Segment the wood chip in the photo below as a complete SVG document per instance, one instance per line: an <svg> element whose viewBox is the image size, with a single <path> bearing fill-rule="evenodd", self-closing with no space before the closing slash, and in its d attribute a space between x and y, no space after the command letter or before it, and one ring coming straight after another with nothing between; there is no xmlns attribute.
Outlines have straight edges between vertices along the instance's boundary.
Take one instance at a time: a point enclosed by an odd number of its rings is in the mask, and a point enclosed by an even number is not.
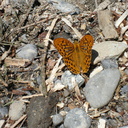
<svg viewBox="0 0 128 128"><path fill-rule="evenodd" d="M118 28L118 27L123 20L128 16L128 8L121 16L115 23L116 28Z"/></svg>
<svg viewBox="0 0 128 128"><path fill-rule="evenodd" d="M6 65L9 66L18 66L22 67L26 64L24 63L31 61L27 59L22 59L12 58L14 59L7 57L5 60Z"/></svg>
<svg viewBox="0 0 128 128"><path fill-rule="evenodd" d="M110 11L108 10L102 10L104 11L100 11L98 12L99 26L101 30L102 30L105 37L105 39L114 39L118 38L118 36L117 32L114 27L112 20L112 16Z"/></svg>

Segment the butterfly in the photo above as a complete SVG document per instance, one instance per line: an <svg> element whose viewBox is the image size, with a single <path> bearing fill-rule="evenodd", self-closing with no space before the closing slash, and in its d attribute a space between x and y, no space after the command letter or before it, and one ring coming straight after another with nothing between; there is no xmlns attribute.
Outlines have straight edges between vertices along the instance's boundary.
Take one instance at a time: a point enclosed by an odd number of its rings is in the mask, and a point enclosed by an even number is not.
<svg viewBox="0 0 128 128"><path fill-rule="evenodd" d="M91 60L92 49L93 43L93 37L90 35L86 35L83 37L82 38L79 43L75 40L74 44L69 41L69 40L62 38L58 38L54 40L54 45L55 47L63 58L64 62L70 71L75 74L86 73L88 72L90 66Z"/></svg>

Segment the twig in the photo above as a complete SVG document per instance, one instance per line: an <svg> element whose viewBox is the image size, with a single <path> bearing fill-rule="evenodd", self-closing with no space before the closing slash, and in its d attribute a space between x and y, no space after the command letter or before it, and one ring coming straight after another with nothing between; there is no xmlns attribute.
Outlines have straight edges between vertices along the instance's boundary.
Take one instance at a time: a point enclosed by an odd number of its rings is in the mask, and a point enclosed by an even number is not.
<svg viewBox="0 0 128 128"><path fill-rule="evenodd" d="M46 95L47 97L47 89L45 83L45 64L46 54L45 54L44 54L43 58L43 62L41 68L41 87L40 85L41 93L43 93L45 97ZM46 36L46 39L44 41L44 49L45 53L48 53L47 52L47 48L49 40L48 42L48 40L53 29L56 23L56 21L57 21L59 17L57 16L52 22L52 23Z"/></svg>
<svg viewBox="0 0 128 128"><path fill-rule="evenodd" d="M27 115L23 115L20 119L13 124L10 128L13 128L19 124L19 122L21 122L25 117L26 119Z"/></svg>
<svg viewBox="0 0 128 128"><path fill-rule="evenodd" d="M17 29L17 30L21 30L31 26L33 26L43 22L47 21L47 19L43 19L43 20L33 23L29 25L27 25ZM57 16L55 15L50 17L49 16L49 20L55 18Z"/></svg>
<svg viewBox="0 0 128 128"><path fill-rule="evenodd" d="M45 46L47 47L48 45L49 40L48 42L48 40L53 29L56 23L59 18L58 15L52 22L48 32L45 38L46 38L46 40L44 39Z"/></svg>
<svg viewBox="0 0 128 128"><path fill-rule="evenodd" d="M95 0L95 6L97 10L98 5L97 4L97 0Z"/></svg>
<svg viewBox="0 0 128 128"><path fill-rule="evenodd" d="M20 128L21 128L27 117L27 115L23 120L19 127Z"/></svg>
<svg viewBox="0 0 128 128"><path fill-rule="evenodd" d="M25 96L21 97L20 100L28 98L36 97L39 96L43 96L43 94L33 94L35 95Z"/></svg>
<svg viewBox="0 0 128 128"><path fill-rule="evenodd" d="M63 57L60 57L57 62L53 69L49 78L49 79L46 80L46 85L47 85L53 82L53 78L54 79L56 75L55 75L59 68L58 67L60 62L62 58Z"/></svg>
<svg viewBox="0 0 128 128"><path fill-rule="evenodd" d="M92 118L98 117L103 113L105 113L109 111L111 109L106 109L102 111L100 111L98 112L93 115L88 115Z"/></svg>
<svg viewBox="0 0 128 128"><path fill-rule="evenodd" d="M43 59L43 61L41 67L41 84L39 88L41 92L44 96L47 96L47 89L45 83L45 62L46 54L44 54ZM46 48L45 49L46 51Z"/></svg>
<svg viewBox="0 0 128 128"><path fill-rule="evenodd" d="M50 88L53 88L53 81L56 76L56 73L60 68L59 64L62 58L63 57L60 57L57 62L53 69L49 78L49 79L46 80L47 90L48 92L53 89ZM65 64L64 63L64 65L65 65ZM61 67L62 67L62 66L61 65Z"/></svg>
<svg viewBox="0 0 128 128"><path fill-rule="evenodd" d="M80 39L83 37L81 33L75 28L73 27L72 26L71 22L65 18L62 17L62 21L63 21L70 27L71 27L78 37Z"/></svg>
<svg viewBox="0 0 128 128"><path fill-rule="evenodd" d="M74 91L75 89L77 99L80 100L82 96L81 95L80 90L77 83L75 79L75 77L71 77L71 81L74 87Z"/></svg>
<svg viewBox="0 0 128 128"><path fill-rule="evenodd" d="M128 16L128 8L120 17L115 23L115 27L118 28L118 27L123 20Z"/></svg>

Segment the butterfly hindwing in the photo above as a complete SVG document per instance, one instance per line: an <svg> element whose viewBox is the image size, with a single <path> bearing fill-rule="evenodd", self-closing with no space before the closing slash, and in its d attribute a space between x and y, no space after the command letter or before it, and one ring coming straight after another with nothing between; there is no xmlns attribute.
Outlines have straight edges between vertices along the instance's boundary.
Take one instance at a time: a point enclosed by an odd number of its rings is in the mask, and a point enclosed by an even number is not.
<svg viewBox="0 0 128 128"><path fill-rule="evenodd" d="M91 61L91 55L85 55L83 60L82 63L82 68L81 66L83 73L87 73L90 67Z"/></svg>
<svg viewBox="0 0 128 128"><path fill-rule="evenodd" d="M79 74L80 73L80 69L75 63L74 59L71 57L66 57L68 58L63 58L64 62L70 71L75 74Z"/></svg>
<svg viewBox="0 0 128 128"><path fill-rule="evenodd" d="M54 45L62 57L67 57L71 56L74 51L74 46L69 40L62 38L58 38L54 40Z"/></svg>

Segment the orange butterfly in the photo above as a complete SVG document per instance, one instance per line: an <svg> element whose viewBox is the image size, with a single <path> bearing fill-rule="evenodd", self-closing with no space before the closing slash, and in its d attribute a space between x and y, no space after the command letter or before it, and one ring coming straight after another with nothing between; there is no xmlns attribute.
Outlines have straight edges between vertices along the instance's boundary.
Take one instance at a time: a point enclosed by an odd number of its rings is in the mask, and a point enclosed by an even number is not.
<svg viewBox="0 0 128 128"><path fill-rule="evenodd" d="M54 45L60 54L63 58L64 62L70 71L75 74L84 73L88 72L90 65L91 61L91 57L93 42L93 37L90 35L86 35L80 40L79 44L76 40L74 44L69 41L69 40L62 38L58 38L54 40Z"/></svg>

